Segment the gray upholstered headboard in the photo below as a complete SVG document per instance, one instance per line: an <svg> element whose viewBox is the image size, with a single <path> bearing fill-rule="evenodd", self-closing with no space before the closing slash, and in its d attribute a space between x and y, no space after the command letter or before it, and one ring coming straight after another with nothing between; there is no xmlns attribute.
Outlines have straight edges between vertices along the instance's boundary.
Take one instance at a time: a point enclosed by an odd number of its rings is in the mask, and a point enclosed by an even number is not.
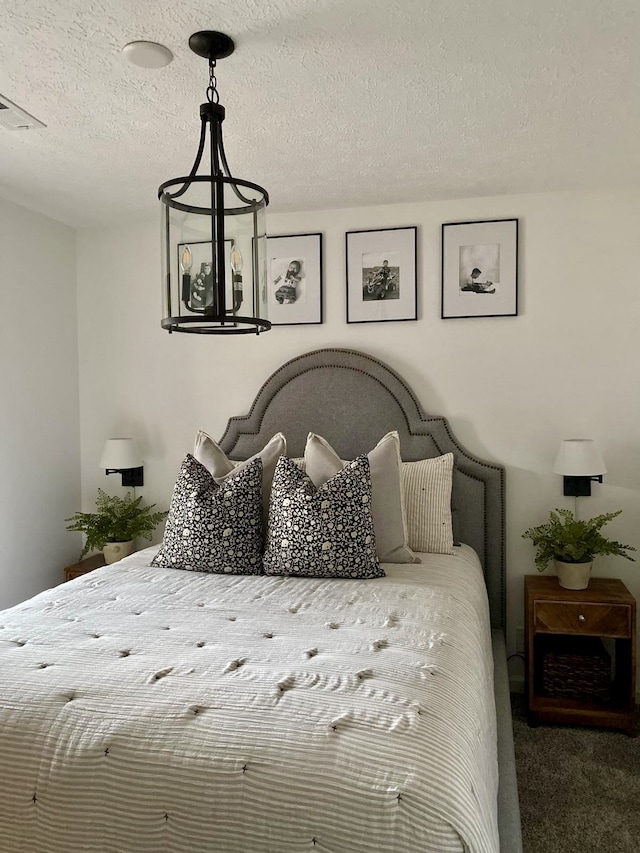
<svg viewBox="0 0 640 853"><path fill-rule="evenodd" d="M386 432L395 429L399 433L403 461L413 461L453 451L455 462L452 505L455 511L457 532L460 539L473 547L482 561L488 590L493 627L505 628L505 559L504 468L482 461L468 452L457 442L444 418L424 414L412 391L398 374L377 359L362 353L341 349L322 349L297 357L283 365L261 387L247 416L230 418L220 446L233 459L244 459L261 449L274 433L281 431L286 435L289 456L303 456L307 433L312 431L325 437L343 458L350 459L371 449Z"/></svg>

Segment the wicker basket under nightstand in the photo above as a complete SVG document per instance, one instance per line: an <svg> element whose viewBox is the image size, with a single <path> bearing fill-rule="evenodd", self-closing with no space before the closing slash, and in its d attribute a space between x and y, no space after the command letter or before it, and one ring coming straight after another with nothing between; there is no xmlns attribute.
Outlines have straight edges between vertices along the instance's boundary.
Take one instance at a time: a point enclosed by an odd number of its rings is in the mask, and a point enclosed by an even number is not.
<svg viewBox="0 0 640 853"><path fill-rule="evenodd" d="M549 642L545 651L542 652L542 694L549 697L592 701L608 703L612 700L612 659L600 637L582 637L554 636L548 638Z"/></svg>

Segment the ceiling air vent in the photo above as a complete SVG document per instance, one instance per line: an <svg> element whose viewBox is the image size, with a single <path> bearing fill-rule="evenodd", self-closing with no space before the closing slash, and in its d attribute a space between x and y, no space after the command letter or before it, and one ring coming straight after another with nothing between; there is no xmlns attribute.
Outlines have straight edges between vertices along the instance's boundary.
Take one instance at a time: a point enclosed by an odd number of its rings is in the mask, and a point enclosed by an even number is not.
<svg viewBox="0 0 640 853"><path fill-rule="evenodd" d="M34 117L2 95L0 93L0 127L9 130L22 130L47 127L45 124Z"/></svg>

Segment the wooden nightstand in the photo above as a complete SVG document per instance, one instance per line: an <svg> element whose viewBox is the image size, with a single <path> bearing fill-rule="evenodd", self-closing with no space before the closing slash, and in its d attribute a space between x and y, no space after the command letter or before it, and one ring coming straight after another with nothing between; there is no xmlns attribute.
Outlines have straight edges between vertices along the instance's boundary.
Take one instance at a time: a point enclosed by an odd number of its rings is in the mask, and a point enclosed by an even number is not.
<svg viewBox="0 0 640 853"><path fill-rule="evenodd" d="M636 601L623 583L616 579L592 578L586 590L574 591L561 588L556 577L525 576L526 689L530 723L544 722L599 726L622 729L631 734L635 726ZM605 638L613 647L613 673L606 698L601 701L551 696L544 686L544 656L553 653L570 637L577 638Z"/></svg>
<svg viewBox="0 0 640 853"><path fill-rule="evenodd" d="M72 565L68 566L64 569L64 578L65 582L92 571L105 565L104 555L101 553L86 558Z"/></svg>

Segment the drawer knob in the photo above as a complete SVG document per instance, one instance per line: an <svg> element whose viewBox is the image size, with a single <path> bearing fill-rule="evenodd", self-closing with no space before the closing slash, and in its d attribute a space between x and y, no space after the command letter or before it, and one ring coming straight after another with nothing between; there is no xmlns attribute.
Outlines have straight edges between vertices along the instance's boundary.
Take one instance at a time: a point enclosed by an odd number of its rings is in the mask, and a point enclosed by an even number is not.
<svg viewBox="0 0 640 853"><path fill-rule="evenodd" d="M586 617L582 614L579 614L578 616L578 620L580 623L584 623L586 621Z"/></svg>

